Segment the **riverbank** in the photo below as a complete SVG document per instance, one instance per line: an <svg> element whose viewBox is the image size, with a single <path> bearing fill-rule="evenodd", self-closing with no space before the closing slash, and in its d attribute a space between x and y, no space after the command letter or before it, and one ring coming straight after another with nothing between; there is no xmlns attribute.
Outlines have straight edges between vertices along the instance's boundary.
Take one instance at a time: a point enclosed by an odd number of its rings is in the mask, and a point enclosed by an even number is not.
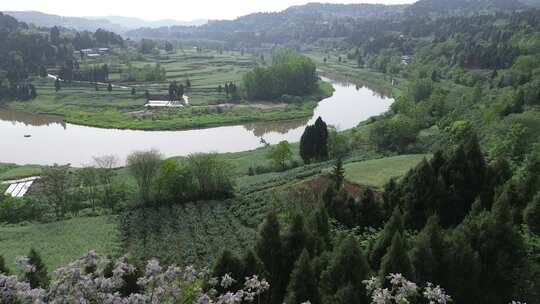
<svg viewBox="0 0 540 304"><path fill-rule="evenodd" d="M289 104L275 103L280 106L263 106L259 103L242 102L237 104L229 103L169 109L144 109L145 99L131 95L130 90L118 88L112 92L89 92L76 86L64 88L57 93L52 90L52 84L47 80L40 79L36 82L39 95L34 101L12 102L6 105L10 109L36 114L43 114L59 116L66 122L78 125L115 129L148 130L181 130L205 128L257 122L282 121L311 117L318 102L331 96L334 90L331 84L320 80L317 91L308 96L304 96L302 102Z"/></svg>

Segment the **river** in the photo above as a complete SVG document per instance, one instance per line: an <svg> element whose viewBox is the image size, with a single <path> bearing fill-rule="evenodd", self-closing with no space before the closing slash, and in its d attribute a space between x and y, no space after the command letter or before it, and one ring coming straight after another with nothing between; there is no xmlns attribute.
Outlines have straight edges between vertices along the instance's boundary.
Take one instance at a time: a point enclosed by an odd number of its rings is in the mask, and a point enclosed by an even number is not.
<svg viewBox="0 0 540 304"><path fill-rule="evenodd" d="M6 163L50 165L55 164L70 164L76 167L91 164L95 156L116 155L123 164L127 155L134 151L157 149L166 156L181 156L199 152L237 152L251 150L263 146L261 139L272 144L284 140L298 142L306 125L311 124L320 116L330 125L336 126L338 130L346 130L371 117L387 111L394 99L386 97L367 88L348 83L337 82L326 79L333 84L335 91L333 95L318 104L311 119L307 119L282 122L265 122L242 125L179 131L147 131L106 129L82 126L66 123L55 117L44 115L33 115L0 108L0 162Z"/></svg>

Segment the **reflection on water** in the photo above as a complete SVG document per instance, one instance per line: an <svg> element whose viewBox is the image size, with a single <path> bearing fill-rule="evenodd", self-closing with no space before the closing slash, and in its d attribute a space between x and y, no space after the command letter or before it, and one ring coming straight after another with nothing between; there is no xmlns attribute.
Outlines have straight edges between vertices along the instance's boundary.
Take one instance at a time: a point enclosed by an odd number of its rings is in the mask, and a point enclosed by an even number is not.
<svg viewBox="0 0 540 304"><path fill-rule="evenodd" d="M65 130L66 126L66 123L61 117L49 115L38 115L30 113L3 108L0 107L0 120L5 121L10 121L14 123L21 123L25 125L34 126L48 126L52 125L57 124L61 125Z"/></svg>
<svg viewBox="0 0 540 304"><path fill-rule="evenodd" d="M300 119L284 121L278 121L260 122L247 124L243 125L246 129L253 132L256 137L264 137L264 135L272 132L276 132L280 134L285 134L292 130L306 125L311 118L306 118L304 119Z"/></svg>
<svg viewBox="0 0 540 304"><path fill-rule="evenodd" d="M157 149L167 156L186 155L199 152L237 152L255 149L262 146L264 141L273 144L283 140L294 142L299 140L307 124L313 124L320 115L328 124L340 130L348 129L369 118L387 111L393 100L364 87L357 87L348 83L334 83L335 92L333 96L322 101L318 105L312 118L281 122L266 122L247 124L243 126L229 126L196 130L174 131L147 131L125 130L95 128L63 123L61 119L49 116L27 114L0 109L0 162L23 164L71 164L77 166L91 163L93 156L115 155L124 160L129 153L139 150ZM32 136L26 139L27 134Z"/></svg>

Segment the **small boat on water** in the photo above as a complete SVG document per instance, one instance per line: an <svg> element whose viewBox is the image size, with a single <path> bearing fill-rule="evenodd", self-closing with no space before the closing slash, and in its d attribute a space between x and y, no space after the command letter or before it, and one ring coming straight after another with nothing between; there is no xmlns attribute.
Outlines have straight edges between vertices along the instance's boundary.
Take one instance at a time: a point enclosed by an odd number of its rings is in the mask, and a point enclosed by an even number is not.
<svg viewBox="0 0 540 304"><path fill-rule="evenodd" d="M23 136L26 138L30 138L32 136L28 134Z"/></svg>

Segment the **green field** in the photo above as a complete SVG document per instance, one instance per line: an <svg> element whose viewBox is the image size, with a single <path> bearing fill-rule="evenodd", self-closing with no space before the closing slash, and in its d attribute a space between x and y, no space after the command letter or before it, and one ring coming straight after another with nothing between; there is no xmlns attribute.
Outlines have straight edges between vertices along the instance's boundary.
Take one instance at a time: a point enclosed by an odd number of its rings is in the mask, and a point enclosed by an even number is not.
<svg viewBox="0 0 540 304"><path fill-rule="evenodd" d="M346 179L354 183L381 188L392 178L403 176L406 172L414 167L425 158L431 156L426 154L417 154L413 155L404 155L379 159L360 162L350 163L346 164L344 167L346 171Z"/></svg>
<svg viewBox="0 0 540 304"><path fill-rule="evenodd" d="M0 253L7 261L10 269L19 271L14 262L16 256L28 254L30 248L35 248L41 255L45 263L50 271L66 264L78 258L90 250L95 250L101 255L115 255L119 254L119 250L117 226L114 220L108 217L98 217L94 218L77 218L60 222L43 224L34 224L26 226L14 226L4 227L0 226Z"/></svg>
<svg viewBox="0 0 540 304"><path fill-rule="evenodd" d="M21 166L13 164L0 163L0 181L4 180L8 180L22 178L41 174L41 166L37 165L27 165Z"/></svg>
<svg viewBox="0 0 540 304"><path fill-rule="evenodd" d="M37 87L38 96L35 100L22 102L18 101L9 103L9 107L28 112L62 116L67 122L84 125L108 128L153 130L173 130L208 127L264 121L290 120L300 118L310 117L318 101L332 95L332 87L329 83L320 82L319 89L310 96L306 96L302 103L296 104L248 102L244 100L234 104L230 102L224 92L218 93L218 86L233 82L239 85L244 74L256 64L251 54L242 55L238 52L218 53L211 50L201 54L191 50L163 57L143 56L136 61L129 62L136 67L159 63L167 72L167 79L163 82L122 82L120 73L112 73L110 77L114 86L112 92L108 92L105 85L100 85L99 91L95 90L94 85L77 83L63 83L61 91L55 92L53 79L34 79L33 84ZM190 106L182 108L148 109L144 107L146 100L144 93L146 89L153 95L167 95L169 82L185 83L189 78L192 86L186 93L190 98ZM120 63L120 59L113 56L106 61L102 60L98 63L106 63L119 70L126 69L126 64ZM131 95L131 88L136 88L136 95ZM87 62L83 65L91 65L99 62Z"/></svg>

